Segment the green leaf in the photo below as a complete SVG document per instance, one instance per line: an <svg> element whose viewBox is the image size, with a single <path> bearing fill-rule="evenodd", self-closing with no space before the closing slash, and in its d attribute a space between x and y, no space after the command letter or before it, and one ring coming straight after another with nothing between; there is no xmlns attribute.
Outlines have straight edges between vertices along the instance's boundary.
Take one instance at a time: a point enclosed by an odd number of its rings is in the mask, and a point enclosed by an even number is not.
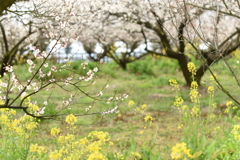
<svg viewBox="0 0 240 160"><path fill-rule="evenodd" d="M192 157L192 159L198 158L203 152L202 150L199 151L194 153Z"/></svg>

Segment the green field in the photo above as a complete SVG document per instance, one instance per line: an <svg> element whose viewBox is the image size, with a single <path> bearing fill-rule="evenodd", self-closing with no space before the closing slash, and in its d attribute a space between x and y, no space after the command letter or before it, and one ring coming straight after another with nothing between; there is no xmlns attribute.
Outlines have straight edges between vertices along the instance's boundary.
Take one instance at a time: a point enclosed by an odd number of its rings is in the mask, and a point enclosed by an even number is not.
<svg viewBox="0 0 240 160"><path fill-rule="evenodd" d="M8 131L1 130L1 143L4 146L0 150L0 159L49 159L49 153L62 148L57 141L57 137L50 135L51 128L58 127L61 131L58 136L63 136L72 133L78 138L86 137L91 131L101 131L108 132L113 143L108 148L105 143L102 147L101 152L105 158L112 159L127 159L162 160L173 159L173 147L178 143L184 142L186 145L186 149L179 149L179 158L174 159L237 159L240 155L240 133L238 128L236 135L232 130L234 125L239 125L239 106L228 104L230 98L215 86L214 91L214 96L208 93L208 86L214 86L214 82L209 79L210 75L208 72L203 78L203 83L198 89L199 94L195 103L191 102L189 94L190 90L185 84L182 74L176 62L172 60L161 58L157 59L151 58L146 59L129 64L127 71L120 69L115 63L103 64L89 63L88 69L99 68L95 84L84 88L90 92L96 93L107 84L109 84L108 89L103 93L103 98L116 94L121 95L125 93L129 94L128 98L121 102L115 103L110 106L103 102L94 101L94 105L90 99L81 95L74 95L77 97L70 109L62 112L62 114L80 114L85 112L85 107L91 105L95 106L88 112L100 112L118 105L119 112L102 116L98 115L79 116L77 121L74 126L69 125L64 121L60 119L54 120L41 120L36 130L32 131L30 137L22 139L15 135L8 135ZM220 81L227 89L232 94L239 100L239 87L234 81L233 77L222 61L212 67ZM44 114L52 114L56 112L65 97L68 97L70 93L66 92L66 94L56 87L51 95L51 100L46 109ZM174 106L175 96L180 96L184 99L184 103L188 106L188 110ZM44 146L46 151L40 154L28 150L31 145L36 143L40 146ZM15 70L22 74L21 80L26 80L31 76L24 72L26 68L24 64L17 67ZM41 100L49 96L47 91L31 97L41 103ZM175 92L169 82L170 79L177 79L180 90ZM236 59L230 59L231 64L237 75L239 67ZM81 72L78 66L81 62L72 62L70 67L77 72ZM200 110L197 116L192 114L193 110L190 110L198 104ZM63 72L57 76L62 77L68 76L68 72ZM21 111L16 115L22 115ZM9 138L15 138L15 140L9 140ZM55 159L63 159L63 156ZM105 159L99 156L98 159ZM71 151L74 152L74 146ZM88 159L86 156L82 159ZM229 109L228 113L225 109Z"/></svg>

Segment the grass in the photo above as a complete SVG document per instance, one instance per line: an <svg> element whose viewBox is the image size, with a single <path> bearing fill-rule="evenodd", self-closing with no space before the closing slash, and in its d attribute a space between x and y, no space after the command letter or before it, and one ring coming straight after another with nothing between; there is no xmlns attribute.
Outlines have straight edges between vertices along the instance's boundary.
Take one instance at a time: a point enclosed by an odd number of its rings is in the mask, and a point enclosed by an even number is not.
<svg viewBox="0 0 240 160"><path fill-rule="evenodd" d="M186 123L177 109L173 104L176 95L169 83L169 79L173 78L178 80L181 89L179 93L184 99L186 104L190 104L189 89L184 86L184 80L175 61L171 61L164 59L160 60L150 59L146 59L129 65L129 70L125 71L121 70L118 66L112 63L108 64L96 64L90 63L89 70L99 66L99 72L97 75L96 84L91 88L93 92L99 91L107 82L110 86L103 96L108 97L112 95L116 92L120 94L129 93L129 99L119 104L120 113L103 116L96 115L80 117L76 124L76 128L73 133L78 137L82 137L87 136L90 131L104 131L109 133L115 146L111 148L111 152L119 152L123 153L125 159L134 159L131 152L136 152L141 153L143 159L171 159L171 147L182 140L190 142L187 144L196 144L193 139L186 138L186 131L178 125ZM37 143L45 147L49 150L57 144L56 139L53 139L50 133L51 128L56 127L62 128L61 135L69 133L65 122L53 120L43 120L40 124L33 139L31 139L31 143ZM226 127L232 119L225 115L217 118L213 123L207 122L207 118L202 115L201 122L197 120L193 122L200 122L206 130L204 133L208 133L207 141L205 143L203 138L197 143L212 146L211 141L208 141L213 136L217 134L211 129L217 126ZM237 88L232 75L222 63L213 66L213 70L217 72L219 78L233 95L237 97ZM54 88L51 99L52 100L47 107L46 112L50 114L55 112L55 109L59 107L64 97L69 97L69 93L64 95L59 88ZM200 94L202 110L206 109L208 115L209 99L207 92L207 86L212 83L208 80L209 72L202 78L205 82L199 90ZM79 95L75 96L79 96L70 110L63 112L69 114L72 112L76 114L84 111L86 107L92 103L88 98L83 98ZM215 89L215 101L218 107L224 104L230 99L219 90ZM27 66L23 65L16 69L23 74L21 80L26 80L31 76L25 72ZM34 97L39 103L44 103L40 101L48 96L47 92L40 92L38 96ZM71 65L72 69L81 74L79 67L80 62L73 62ZM153 118L153 124L146 123L144 119L147 113L150 113ZM97 111L101 111L101 108L106 108L105 103L98 102L94 106ZM143 105L147 103L148 109L142 113L135 110ZM127 104L130 100L135 101L134 105L130 106ZM200 146L192 146L196 151L203 150L196 147ZM63 71L63 74L58 76L65 76L69 74ZM219 138L223 137L225 133L220 133ZM114 156L109 153L109 159ZM237 64L232 67L238 68ZM224 111L218 109L219 113ZM229 130L232 128L229 125ZM230 61L235 62L235 60Z"/></svg>

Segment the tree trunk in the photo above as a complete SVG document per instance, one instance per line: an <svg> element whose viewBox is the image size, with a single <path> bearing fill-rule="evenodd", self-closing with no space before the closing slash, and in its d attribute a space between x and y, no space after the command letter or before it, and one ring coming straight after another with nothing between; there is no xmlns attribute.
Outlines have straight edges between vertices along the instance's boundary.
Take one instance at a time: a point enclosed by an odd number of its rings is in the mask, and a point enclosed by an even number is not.
<svg viewBox="0 0 240 160"><path fill-rule="evenodd" d="M201 84L201 80L203 76L208 69L208 67L206 65L202 64L198 69L195 76L195 80L198 84L199 86Z"/></svg>
<svg viewBox="0 0 240 160"><path fill-rule="evenodd" d="M7 56L4 56L2 62L1 61L2 64L0 70L0 74L2 78L4 74L5 71L6 73L5 66L9 64L8 63L9 55L5 55Z"/></svg>
<svg viewBox="0 0 240 160"><path fill-rule="evenodd" d="M0 11L0 16L2 14L4 10L5 10L13 4L16 0L1 0Z"/></svg>
<svg viewBox="0 0 240 160"><path fill-rule="evenodd" d="M127 69L127 63L126 62L120 61L120 63L119 64L122 69L125 70Z"/></svg>
<svg viewBox="0 0 240 160"><path fill-rule="evenodd" d="M188 70L188 66L187 66L189 61L187 56L185 55L179 55L177 59L179 63L180 67L186 82L186 85L190 87L193 80L192 77L192 72L191 74ZM200 87L201 85L201 80L205 73L208 69L208 67L204 64L203 64L197 69L196 74L194 77L194 81L196 81Z"/></svg>
<svg viewBox="0 0 240 160"><path fill-rule="evenodd" d="M180 66L182 72L185 79L186 83L187 86L191 86L192 80L192 76L191 78L192 74L188 71L187 63L188 65L189 60L187 56L183 54L179 54L177 57L178 62Z"/></svg>

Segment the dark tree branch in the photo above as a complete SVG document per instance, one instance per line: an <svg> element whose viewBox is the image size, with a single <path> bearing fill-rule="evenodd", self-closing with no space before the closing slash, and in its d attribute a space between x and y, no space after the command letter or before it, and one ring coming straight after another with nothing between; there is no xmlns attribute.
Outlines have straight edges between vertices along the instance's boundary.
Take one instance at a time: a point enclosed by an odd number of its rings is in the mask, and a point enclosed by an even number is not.
<svg viewBox="0 0 240 160"><path fill-rule="evenodd" d="M2 15L3 11L7 9L9 7L14 3L15 3L16 0L1 0L0 11L0 15Z"/></svg>
<svg viewBox="0 0 240 160"><path fill-rule="evenodd" d="M223 14L238 18L240 18L240 16L239 15L230 13L225 11L219 10L218 11L218 12ZM189 3L186 4L190 5L194 7L201 8L201 9L213 11L214 9L213 8L209 8L201 6L196 5Z"/></svg>
<svg viewBox="0 0 240 160"><path fill-rule="evenodd" d="M15 98L9 105L11 106L15 101L17 101L22 94L26 90L28 85L30 85L34 78L36 77L40 70L43 66L47 60L48 58L51 54L53 50L59 41L61 37L61 35L57 40L56 42L46 57L45 59L44 57L44 59L39 67L33 75L26 85L22 90Z"/></svg>
<svg viewBox="0 0 240 160"><path fill-rule="evenodd" d="M183 21L179 26L178 31L178 36L179 44L178 51L182 54L184 54L185 46L183 34L185 26L186 26L187 20L186 19L184 20Z"/></svg>
<svg viewBox="0 0 240 160"><path fill-rule="evenodd" d="M199 72L203 72L203 75L205 71L209 70L210 74L212 75L214 79L217 84L217 87L222 91L230 98L239 105L240 105L240 102L227 91L219 81L215 74L213 72L211 68L210 67L212 63L210 64L209 65L210 61L208 61L202 56L202 52L200 52L197 48L192 42L188 41L191 45L197 52L197 53L200 57L203 62L203 64L198 68L197 73ZM217 60L218 61L220 58L217 59Z"/></svg>
<svg viewBox="0 0 240 160"><path fill-rule="evenodd" d="M148 22L144 22L138 21L137 23L141 25L143 25L147 28L152 30L156 32L156 33L159 37L165 50L166 50L166 55L167 53L168 57L177 59L178 57L178 53L173 51L169 41L166 34L163 29L162 26L154 26L150 23Z"/></svg>
<svg viewBox="0 0 240 160"><path fill-rule="evenodd" d="M145 52L146 50L149 54L153 54L161 56L168 57L168 55L154 51L148 49L148 47L147 38L145 33L143 29L143 26L141 29L141 32L143 36L146 47L145 48Z"/></svg>
<svg viewBox="0 0 240 160"><path fill-rule="evenodd" d="M223 47L227 42L235 36L235 35L240 34L240 29L238 28L237 27L237 31L233 33L224 40L219 46L219 48Z"/></svg>
<svg viewBox="0 0 240 160"><path fill-rule="evenodd" d="M0 105L0 108L4 108L15 109L27 109L29 107L18 106L14 106L4 105Z"/></svg>
<svg viewBox="0 0 240 160"><path fill-rule="evenodd" d="M240 103L236 98L231 95L229 91L227 91L219 81L218 79L211 69L207 64L206 66L207 68L210 72L214 79L217 84L217 87L222 91L230 98L239 105L240 105ZM201 59L204 61L205 61L205 59Z"/></svg>
<svg viewBox="0 0 240 160"><path fill-rule="evenodd" d="M229 10L229 13L232 14L232 13L225 1L226 0L222 0L223 3L227 10ZM239 0L235 0L237 1Z"/></svg>
<svg viewBox="0 0 240 160"><path fill-rule="evenodd" d="M6 35L5 30L1 22L0 21L0 26L3 37L4 44L5 52L5 53L9 52L8 41Z"/></svg>
<svg viewBox="0 0 240 160"><path fill-rule="evenodd" d="M232 70L232 66L231 68L225 57L221 58L225 61L224 62L229 70L230 70L231 73L237 83L237 84L240 88L240 82L233 69Z"/></svg>
<svg viewBox="0 0 240 160"><path fill-rule="evenodd" d="M240 10L240 4L239 0L236 0L239 8Z"/></svg>

